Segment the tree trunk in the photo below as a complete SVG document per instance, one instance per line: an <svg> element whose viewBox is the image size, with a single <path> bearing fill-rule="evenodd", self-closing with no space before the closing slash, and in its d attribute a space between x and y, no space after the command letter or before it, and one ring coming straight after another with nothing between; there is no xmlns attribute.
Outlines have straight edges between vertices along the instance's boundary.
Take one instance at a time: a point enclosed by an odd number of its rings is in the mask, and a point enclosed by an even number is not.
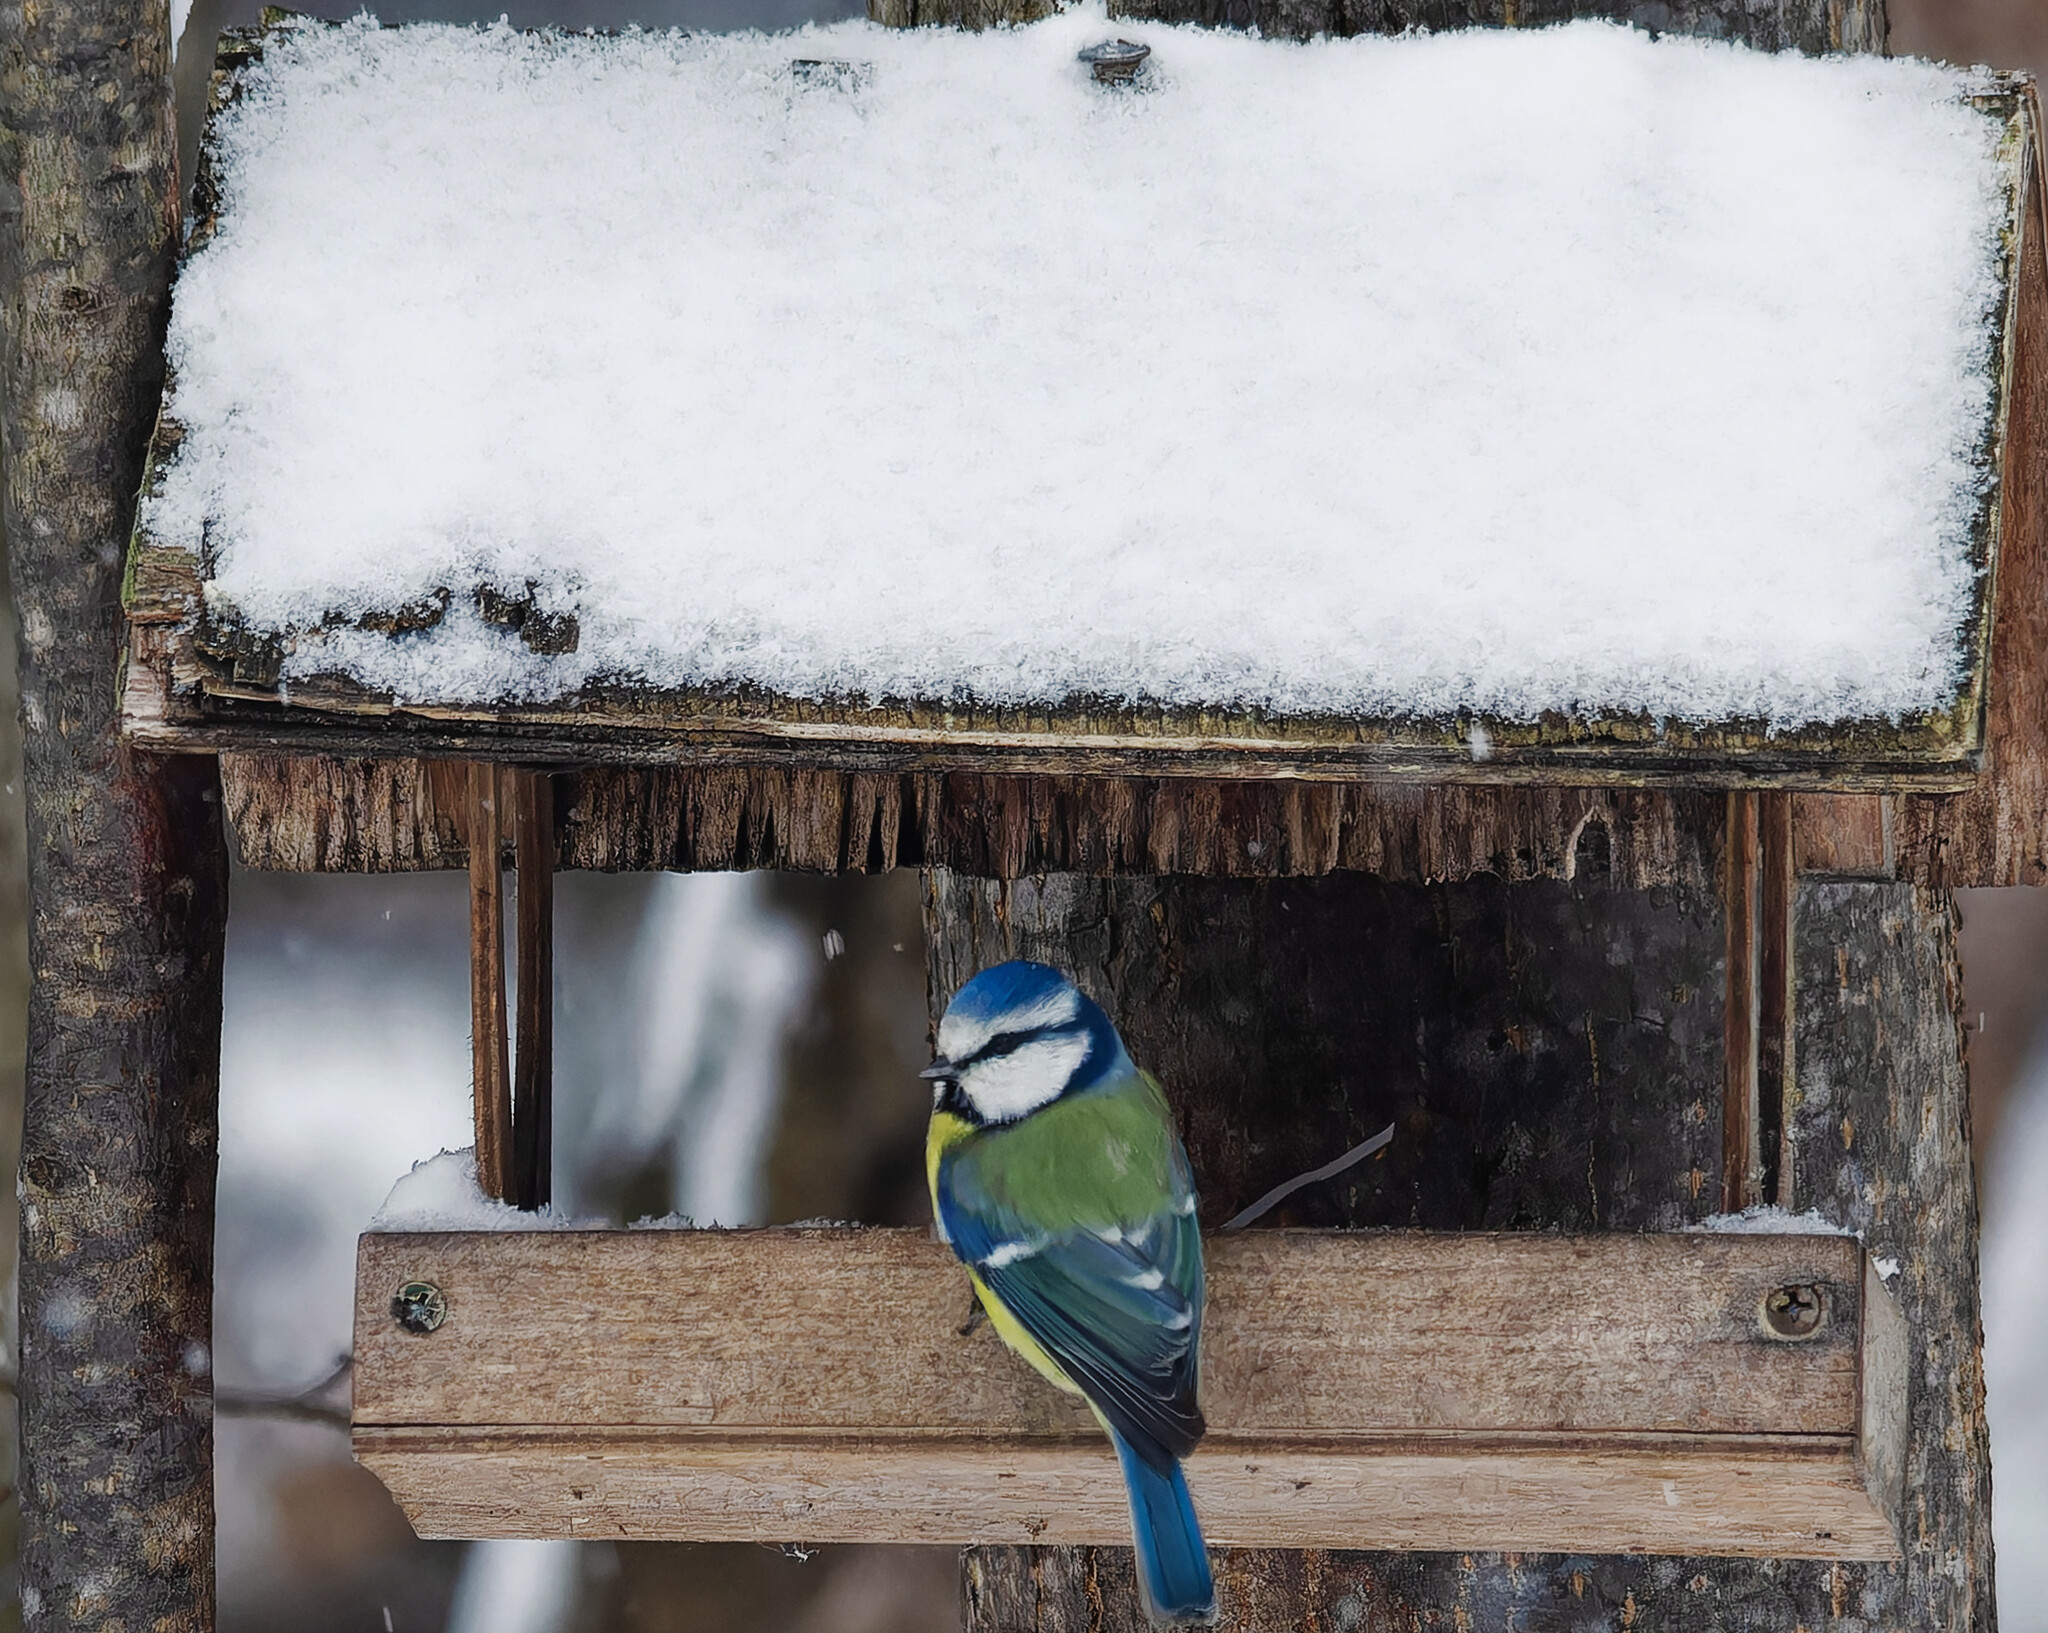
<svg viewBox="0 0 2048 1633"><path fill-rule="evenodd" d="M0 125L5 141L0 291L4 293L4 516L19 619L31 878L31 1000L21 1188L22 1605L29 1628L207 1629L212 1625L211 1260L225 859L213 762L152 760L130 753L116 729L121 574L142 455L161 380L161 346L177 221L166 5L160 0L54 0L0 15Z"/></svg>
<svg viewBox="0 0 2048 1633"><path fill-rule="evenodd" d="M1006 884L934 873L926 894L934 1011L974 969L1010 956L1038 957L1067 969L1108 1008L1139 1060L1162 1073L1182 1121L1209 1221L1393 1120L1398 1138L1386 1158L1292 1199L1275 1223L1446 1228L1670 1229L1714 1211L1719 1196L1724 949L1719 898L1701 890L1635 891L1586 866L1575 880L1415 886L1344 874L1318 881L1102 880L1062 876ZM1897 1292L1915 1342L1908 1489L1914 1493L1903 1567L1721 1560L1227 1550L1217 1560L1224 1625L1245 1630L1608 1626L1764 1630L1991 1625L1988 1477L1977 1334L1975 1234L1952 916L1946 902L1904 886L1814 884L1797 896L1797 1081L1788 1101L1794 1208L1818 1207L1902 1263ZM1127 1550L985 1549L965 1555L968 1628L981 1632L1143 1629Z"/></svg>

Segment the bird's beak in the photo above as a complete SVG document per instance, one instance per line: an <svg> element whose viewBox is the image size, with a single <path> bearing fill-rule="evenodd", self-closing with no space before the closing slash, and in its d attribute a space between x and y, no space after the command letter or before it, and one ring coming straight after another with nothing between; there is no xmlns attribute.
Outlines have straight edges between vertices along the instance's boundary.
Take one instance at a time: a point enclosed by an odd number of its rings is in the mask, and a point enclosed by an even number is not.
<svg viewBox="0 0 2048 1633"><path fill-rule="evenodd" d="M942 1058L920 1071L919 1077L926 1080L942 1080L955 1077L958 1073L955 1064Z"/></svg>

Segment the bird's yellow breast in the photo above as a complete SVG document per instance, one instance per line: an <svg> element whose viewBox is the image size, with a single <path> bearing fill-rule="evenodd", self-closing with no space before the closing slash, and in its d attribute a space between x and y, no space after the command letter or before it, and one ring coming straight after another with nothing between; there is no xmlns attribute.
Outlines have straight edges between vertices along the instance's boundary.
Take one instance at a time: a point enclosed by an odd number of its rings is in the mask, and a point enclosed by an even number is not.
<svg viewBox="0 0 2048 1633"><path fill-rule="evenodd" d="M968 1273L979 1302L1002 1341L1043 1376L1064 1391L1077 1394L1083 1393L1046 1351L1037 1343L970 1266ZM938 1215L938 1172L944 1151L973 1132L974 1125L948 1112L934 1112L927 1133L927 1175L936 1219Z"/></svg>

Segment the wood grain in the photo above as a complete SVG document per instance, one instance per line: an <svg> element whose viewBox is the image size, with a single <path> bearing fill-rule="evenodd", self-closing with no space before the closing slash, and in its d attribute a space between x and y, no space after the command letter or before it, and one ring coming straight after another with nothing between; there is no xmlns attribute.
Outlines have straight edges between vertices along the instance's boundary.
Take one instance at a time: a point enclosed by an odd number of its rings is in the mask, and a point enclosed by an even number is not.
<svg viewBox="0 0 2048 1633"><path fill-rule="evenodd" d="M1059 1446L904 1441L866 1435L844 1444L639 1431L454 1434L444 1430L358 1429L355 1455L389 1487L422 1536L836 1542L1129 1544L1128 1502L1106 1441ZM1836 1437L1670 1439L1587 1445L1373 1443L1324 1448L1228 1444L1211 1436L1186 1464L1190 1488L1213 1546L1526 1549L1838 1559L1897 1558L1897 1534L1869 1495L1850 1445Z"/></svg>
<svg viewBox="0 0 2048 1633"><path fill-rule="evenodd" d="M2048 313L2048 264L2039 230L2024 233L2017 282L2017 309L2008 331L2010 380L2004 408L2008 419L2001 476L2002 540L1993 636L1988 735L1990 754L1986 777L1969 792L1940 797L1909 795L1899 801L1898 842L1901 876L1937 888L2048 884L2048 537ZM2028 168L2032 203L2024 218L2031 229L2043 219L2043 178L2037 161ZM2039 127L2035 92L2026 93Z"/></svg>
<svg viewBox="0 0 2048 1633"><path fill-rule="evenodd" d="M1792 797L1777 792L1759 795L1758 820L1759 861L1757 882L1755 1171L1750 1200L1774 1205L1780 1202L1787 1155L1785 1140L1785 1102L1797 1061L1792 1019L1794 996L1792 913L1797 881Z"/></svg>
<svg viewBox="0 0 2048 1633"><path fill-rule="evenodd" d="M1371 1234L1272 1230L1211 1236L1201 1398L1215 1435L1310 1436L1433 1430L1855 1434L1857 1422L1862 1260L1854 1239L1834 1236ZM920 1229L664 1231L366 1235L359 1244L355 1411L358 1424L639 1425L1093 1435L1092 1420L1078 1401L1050 1390L984 1327L962 1338L968 1284L949 1251ZM1785 1283L1828 1287L1833 1315L1818 1337L1787 1344L1761 1324L1764 1295ZM439 1331L420 1338L391 1320L391 1294L414 1279L441 1286L451 1310Z"/></svg>
<svg viewBox="0 0 2048 1633"><path fill-rule="evenodd" d="M1720 1193L1722 1212L1736 1212L1756 1202L1759 979L1758 921L1761 875L1758 795L1747 791L1728 794L1722 901L1726 954L1723 1011L1724 1035Z"/></svg>
<svg viewBox="0 0 2048 1633"><path fill-rule="evenodd" d="M486 1196L505 1200L513 1195L513 1117L504 954L504 902L502 860L506 812L501 768L480 760L469 768L467 805L463 825L470 844L470 948L473 1116L478 1183Z"/></svg>
<svg viewBox="0 0 2048 1633"><path fill-rule="evenodd" d="M1846 795L1794 794L1791 799L1793 861L1797 874L1833 878L1889 881L1900 875L1896 830L1899 799L1884 795Z"/></svg>
<svg viewBox="0 0 2048 1633"><path fill-rule="evenodd" d="M517 868L515 1053L512 1089L512 1199L529 1212L547 1205L551 1195L553 1113L554 897L555 835L552 779L546 774L516 769L508 774L514 817Z"/></svg>
<svg viewBox="0 0 2048 1633"><path fill-rule="evenodd" d="M1892 1534L1857 1460L1877 1418L1901 1407L1895 1390L1866 1403L1866 1282L1859 1245L1846 1237L1449 1235L1256 1231L1212 1238L1202 1394L1211 1432L1190 1471L1218 1539L1290 1545L1371 1539L1376 1546L1535 1545L1689 1548L1888 1555ZM949 1252L921 1230L784 1230L740 1232L559 1232L365 1236L359 1246L355 1410L357 1448L431 1532L485 1534L924 1541L1121 1540L1127 1523L1113 1463L1081 1403L1053 1391L983 1328L961 1334L966 1282ZM1830 1318L1814 1338L1788 1343L1764 1324L1765 1295L1788 1282L1825 1288ZM391 1319L392 1292L418 1279L442 1288L450 1314L432 1335L408 1334Z"/></svg>
<svg viewBox="0 0 2048 1633"><path fill-rule="evenodd" d="M979 876L1015 878L1052 871L1100 875L1201 874L1242 877L1314 876L1341 870L1423 881L1492 873L1506 878L1571 877L1584 861L1637 888L1703 884L1715 875L1721 800L1717 794L1569 788L1496 789L1115 778L992 778L970 773L870 776L834 772L596 768L554 775L558 866L602 870L774 868L857 873L936 865ZM239 857L246 866L287 871L402 871L467 865L445 762L224 754L221 774Z"/></svg>

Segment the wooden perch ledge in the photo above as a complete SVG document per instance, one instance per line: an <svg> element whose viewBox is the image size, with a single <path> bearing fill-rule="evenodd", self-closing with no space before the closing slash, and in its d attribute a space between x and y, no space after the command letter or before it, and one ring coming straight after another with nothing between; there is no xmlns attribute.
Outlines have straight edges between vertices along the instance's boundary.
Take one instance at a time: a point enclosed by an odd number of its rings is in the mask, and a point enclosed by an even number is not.
<svg viewBox="0 0 2048 1633"><path fill-rule="evenodd" d="M1896 1559L1905 1393L1904 1325L1857 1241L1838 1236L1335 1233L1274 1230L1213 1237L1202 1397L1211 1430L1187 1468L1210 1540L1220 1546L1505 1549ZM363 1236L359 1250L354 1446L424 1535L964 1543L1124 1543L1125 1498L1107 1445L1078 1402L1053 1392L982 1327L963 1334L967 1284L943 1246L916 1230L785 1229L747 1232L591 1231ZM398 1289L431 1286L444 1312L432 1331L407 1330L393 1315Z"/></svg>

